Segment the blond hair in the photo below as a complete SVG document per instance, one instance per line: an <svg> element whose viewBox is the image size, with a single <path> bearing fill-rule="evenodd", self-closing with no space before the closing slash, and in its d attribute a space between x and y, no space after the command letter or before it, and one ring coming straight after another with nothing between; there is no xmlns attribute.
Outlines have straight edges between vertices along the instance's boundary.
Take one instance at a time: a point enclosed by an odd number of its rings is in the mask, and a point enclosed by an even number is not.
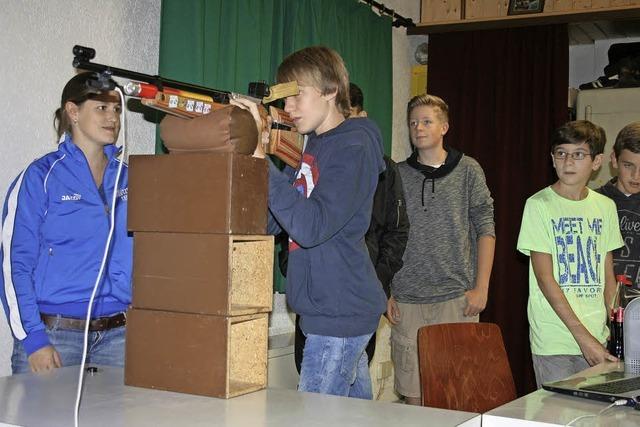
<svg viewBox="0 0 640 427"><path fill-rule="evenodd" d="M285 58L278 68L276 78L278 83L297 81L302 85L315 87L324 95L336 93L335 103L337 108L344 117L349 117L350 113L349 88L349 75L343 60L335 50L322 46L311 46L295 52Z"/></svg>
<svg viewBox="0 0 640 427"><path fill-rule="evenodd" d="M436 111L436 112L442 122L448 123L449 119L449 115L448 114L449 110L448 106L445 101L441 98L434 95L424 94L415 96L408 102L407 111L407 123L409 122L411 113L415 108L422 106L429 106L440 111Z"/></svg>

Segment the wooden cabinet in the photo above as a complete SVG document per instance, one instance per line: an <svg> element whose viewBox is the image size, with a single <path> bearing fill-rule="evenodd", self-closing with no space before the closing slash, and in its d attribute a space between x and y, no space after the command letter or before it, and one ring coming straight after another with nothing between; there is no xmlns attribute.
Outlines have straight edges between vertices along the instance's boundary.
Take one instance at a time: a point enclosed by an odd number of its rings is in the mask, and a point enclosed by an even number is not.
<svg viewBox="0 0 640 427"><path fill-rule="evenodd" d="M132 308L128 310L125 365L125 381L128 385L227 398L265 388L267 375L268 313L272 308L274 249L273 236L264 236L267 220L268 169L265 160L230 152L178 154L155 156L132 156L130 160L128 226L134 238L133 291Z"/></svg>
<svg viewBox="0 0 640 427"><path fill-rule="evenodd" d="M268 313L243 316L216 316L132 308L128 313L125 373L125 385L224 398L229 398L266 388L267 378Z"/></svg>
<svg viewBox="0 0 640 427"><path fill-rule="evenodd" d="M135 232L134 238L133 306L142 309L162 310L186 313L232 316L270 312L272 308L273 289L272 285L274 258L274 236L227 235L223 234Z"/></svg>
<svg viewBox="0 0 640 427"><path fill-rule="evenodd" d="M137 155L129 157L128 230L134 232L211 233L261 235L266 233L267 219L268 167L267 161L250 156L231 152L199 153L160 155Z"/></svg>
<svg viewBox="0 0 640 427"><path fill-rule="evenodd" d="M421 9L421 22L431 22L455 20L463 18L462 9L464 0L422 0Z"/></svg>
<svg viewBox="0 0 640 427"><path fill-rule="evenodd" d="M496 0L492 1L484 0L466 0L465 5L465 12L464 19L483 18L492 17L507 16L509 0Z"/></svg>
<svg viewBox="0 0 640 427"><path fill-rule="evenodd" d="M544 13L552 12L571 11L577 11L602 8L617 7L640 5L640 1L634 0L547 0L545 3Z"/></svg>
<svg viewBox="0 0 640 427"><path fill-rule="evenodd" d="M634 19L640 18L640 0L546 0L543 12L530 14L508 15L509 0L422 0L421 7L421 22L414 27L407 30L407 34L424 34L440 32L459 31L539 25L558 23L581 22L604 20L611 20Z"/></svg>

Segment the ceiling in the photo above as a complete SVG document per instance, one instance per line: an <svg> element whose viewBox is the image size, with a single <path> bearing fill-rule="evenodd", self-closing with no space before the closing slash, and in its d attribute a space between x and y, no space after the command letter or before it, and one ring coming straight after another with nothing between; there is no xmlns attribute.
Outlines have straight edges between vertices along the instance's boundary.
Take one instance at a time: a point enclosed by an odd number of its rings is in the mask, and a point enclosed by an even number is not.
<svg viewBox="0 0 640 427"><path fill-rule="evenodd" d="M569 35L570 45L590 44L597 40L618 38L635 37L640 37L640 20L628 20L624 21L599 21L580 23L569 23Z"/></svg>

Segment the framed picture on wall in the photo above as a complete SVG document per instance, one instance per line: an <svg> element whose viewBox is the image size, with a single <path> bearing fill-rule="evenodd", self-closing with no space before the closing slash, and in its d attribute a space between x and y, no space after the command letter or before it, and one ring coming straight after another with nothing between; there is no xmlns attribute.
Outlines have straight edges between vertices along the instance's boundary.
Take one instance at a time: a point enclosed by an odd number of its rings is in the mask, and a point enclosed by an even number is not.
<svg viewBox="0 0 640 427"><path fill-rule="evenodd" d="M541 13L544 8L544 0L509 0L508 15L531 14L536 13Z"/></svg>

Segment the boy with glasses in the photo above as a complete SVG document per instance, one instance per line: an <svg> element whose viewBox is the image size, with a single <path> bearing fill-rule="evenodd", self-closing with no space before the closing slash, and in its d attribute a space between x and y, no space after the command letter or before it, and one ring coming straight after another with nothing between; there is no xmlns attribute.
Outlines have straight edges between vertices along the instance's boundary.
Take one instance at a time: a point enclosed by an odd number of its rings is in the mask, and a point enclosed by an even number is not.
<svg viewBox="0 0 640 427"><path fill-rule="evenodd" d="M615 205L612 200L586 187L592 172L601 166L606 137L602 128L587 121L573 121L565 124L556 130L552 137L551 158L559 180L530 197L525 204L517 249L530 257L528 317L530 325L530 337L534 368L538 388L544 383L563 379L589 367L607 360L614 361L618 359L608 353L605 347L608 331L606 320L616 284L613 268L612 251L623 245Z"/></svg>

